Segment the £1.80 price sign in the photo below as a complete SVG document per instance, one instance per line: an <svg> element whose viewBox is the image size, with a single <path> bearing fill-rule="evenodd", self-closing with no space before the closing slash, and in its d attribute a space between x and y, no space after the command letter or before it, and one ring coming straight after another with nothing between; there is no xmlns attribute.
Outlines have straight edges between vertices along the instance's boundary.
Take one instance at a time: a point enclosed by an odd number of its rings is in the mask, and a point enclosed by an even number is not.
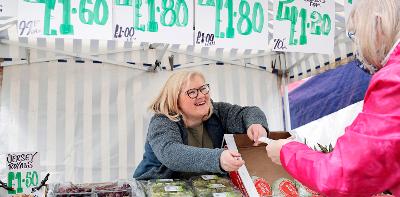
<svg viewBox="0 0 400 197"><path fill-rule="evenodd" d="M193 0L126 0L127 3L132 4L133 8L133 24L135 32L136 41L149 42L157 42L173 44L193 44Z"/></svg>
<svg viewBox="0 0 400 197"><path fill-rule="evenodd" d="M64 37L86 39L112 39L112 0L18 0L18 34L23 37L30 36L34 36L38 37L45 36Z"/></svg>
<svg viewBox="0 0 400 197"><path fill-rule="evenodd" d="M261 49L266 49L268 42L268 26L267 21L268 11L267 7L268 1L262 0L196 0L196 12L195 23L196 25L194 41L196 45L205 46L213 46L221 48Z"/></svg>
<svg viewBox="0 0 400 197"><path fill-rule="evenodd" d="M39 156L38 152L20 152L18 153L8 153L6 159L6 167L8 172L7 175L7 186L13 188L13 191L8 191L8 196L13 196L19 194L30 194L33 187L37 187L40 183L40 179L38 170L40 166L39 160Z"/></svg>
<svg viewBox="0 0 400 197"><path fill-rule="evenodd" d="M334 46L335 14L335 1L331 0L280 0L275 2L274 3L274 34L272 46L272 50L279 51L301 52L308 53L319 53L328 54L333 53Z"/></svg>

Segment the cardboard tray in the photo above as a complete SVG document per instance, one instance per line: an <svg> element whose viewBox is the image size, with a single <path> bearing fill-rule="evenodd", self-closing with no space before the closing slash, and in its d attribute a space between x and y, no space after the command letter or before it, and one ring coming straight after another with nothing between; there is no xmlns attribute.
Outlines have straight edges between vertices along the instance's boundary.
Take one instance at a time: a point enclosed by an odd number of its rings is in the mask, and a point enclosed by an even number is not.
<svg viewBox="0 0 400 197"><path fill-rule="evenodd" d="M253 176L264 178L271 186L277 179L284 178L293 179L283 168L283 167L272 162L268 156L265 147L266 149L267 144L261 144L258 146L253 146L254 142L249 139L246 134L224 134L224 141L228 147L228 149L237 151L242 154L242 158L245 162L245 165L240 168L238 172L240 178L239 182L243 182L243 187L240 189L245 189L248 196L259 196L251 178ZM269 138L274 139L285 139L291 136L288 132L269 132Z"/></svg>

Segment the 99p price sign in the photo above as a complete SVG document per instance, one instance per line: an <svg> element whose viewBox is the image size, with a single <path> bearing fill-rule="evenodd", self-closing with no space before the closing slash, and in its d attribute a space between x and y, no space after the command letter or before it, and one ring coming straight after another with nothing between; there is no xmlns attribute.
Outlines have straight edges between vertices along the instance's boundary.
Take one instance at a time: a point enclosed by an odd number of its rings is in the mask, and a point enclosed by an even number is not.
<svg viewBox="0 0 400 197"><path fill-rule="evenodd" d="M173 44L193 44L193 0L127 0L128 3L133 5L133 24L137 41L150 42L157 42Z"/></svg>
<svg viewBox="0 0 400 197"><path fill-rule="evenodd" d="M40 183L40 179L38 170L40 165L39 160L39 152L21 152L19 153L8 153L6 162L8 174L7 172L7 186L13 188L13 191L8 191L8 196L12 196L20 194L30 194L33 187L37 187Z"/></svg>
<svg viewBox="0 0 400 197"><path fill-rule="evenodd" d="M268 44L268 26L267 21L268 11L267 7L268 1L262 0L196 0L196 6L195 4L196 13L195 22L196 26L194 39L195 45L206 46L221 48L261 49L266 49Z"/></svg>
<svg viewBox="0 0 400 197"><path fill-rule="evenodd" d="M329 54L333 53L334 46L335 24L335 1L331 0L280 0L275 2L274 3L274 36L272 45L272 49L276 51L305 52L303 53L316 53Z"/></svg>
<svg viewBox="0 0 400 197"><path fill-rule="evenodd" d="M18 33L20 37L34 36L38 37L47 36L85 39L112 39L112 0L18 0Z"/></svg>

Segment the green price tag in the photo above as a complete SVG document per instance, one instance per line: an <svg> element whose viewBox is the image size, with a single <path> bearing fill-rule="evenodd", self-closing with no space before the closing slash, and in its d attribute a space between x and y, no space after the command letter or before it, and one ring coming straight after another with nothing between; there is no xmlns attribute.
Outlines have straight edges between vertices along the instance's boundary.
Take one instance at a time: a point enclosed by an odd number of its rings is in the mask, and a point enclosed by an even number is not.
<svg viewBox="0 0 400 197"><path fill-rule="evenodd" d="M114 25L114 39L121 39L138 42L152 42L174 44L186 44L188 45L193 44L193 16L194 12L192 0L129 0L131 1L122 0L114 3L127 5L132 4L132 17L126 18L126 16L119 15L115 12L113 21ZM114 8L118 8L119 11L122 6L114 4ZM130 20L129 24L124 21Z"/></svg>
<svg viewBox="0 0 400 197"><path fill-rule="evenodd" d="M255 49L264 50L268 45L268 1L260 0L197 0L195 5L196 13L196 27L194 40L195 44L203 47L224 48L249 49Z"/></svg>
<svg viewBox="0 0 400 197"><path fill-rule="evenodd" d="M100 27L110 27L110 35L106 35L111 38L111 33L112 9L111 4L112 0L36 0L23 0L23 4L29 3L32 4L43 4L44 9L41 11L42 17L40 20L43 24L41 25L43 29L39 32L43 35L52 36L61 35L74 36L78 34L78 37L85 34L91 34L90 29L97 28L96 31L101 31ZM116 3L129 5L129 1L118 0Z"/></svg>
<svg viewBox="0 0 400 197"><path fill-rule="evenodd" d="M250 35L253 33L262 33L264 26L264 15L267 15L267 12L265 12L261 2L257 2L251 3L251 1L245 0L238 1L230 0L200 0L196 3L199 6L215 7L215 18L214 22L215 26L213 34L216 38L235 38L237 34L244 35ZM223 26L222 21L227 21Z"/></svg>
<svg viewBox="0 0 400 197"><path fill-rule="evenodd" d="M141 31L154 32L159 32L159 25L166 27L186 27L189 23L189 15L189 9L192 9L185 0L132 0L133 5L134 9L134 17L133 22L135 30ZM146 15L147 20L143 19Z"/></svg>
<svg viewBox="0 0 400 197"><path fill-rule="evenodd" d="M30 193L32 191L30 189L33 187L37 187L40 181L39 182L39 177L37 171L31 171L27 172L9 172L8 175L8 186L9 186L15 189L12 191L8 191L8 194Z"/></svg>
<svg viewBox="0 0 400 197"><path fill-rule="evenodd" d="M272 50L311 53L318 53L329 54L333 52L334 44L334 37L335 25L334 21L335 11L335 1L317 0L278 0L274 6L275 15L274 16L275 23L274 24L274 36Z"/></svg>
<svg viewBox="0 0 400 197"><path fill-rule="evenodd" d="M293 2L295 0L280 0L278 4L278 8L275 20L282 21L286 20L291 22L290 30L289 45L304 45L308 43L308 34L327 36L331 32L332 26L332 22L328 14L322 14L317 11L310 11L304 8L299 8L294 5L285 5ZM300 26L300 31L296 30L296 27L299 22ZM296 32L301 32L297 37L295 34ZM314 6L311 1L309 6Z"/></svg>
<svg viewBox="0 0 400 197"><path fill-rule="evenodd" d="M21 153L11 153L7 154L7 163L6 161L8 171L7 176L7 185L15 190L8 191L8 195L10 196L18 194L30 194L33 187L37 187L40 183L40 179L39 174L37 170L39 167L39 156L38 152L25 152Z"/></svg>

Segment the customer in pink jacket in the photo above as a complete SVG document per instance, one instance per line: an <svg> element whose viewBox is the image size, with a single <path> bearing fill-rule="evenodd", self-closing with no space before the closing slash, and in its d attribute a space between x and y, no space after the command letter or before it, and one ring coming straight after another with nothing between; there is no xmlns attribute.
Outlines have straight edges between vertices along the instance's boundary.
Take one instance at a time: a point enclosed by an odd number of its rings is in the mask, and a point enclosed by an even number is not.
<svg viewBox="0 0 400 197"><path fill-rule="evenodd" d="M268 155L274 162L282 165L286 171L303 184L327 196L337 196L368 197L389 190L396 196L400 196L400 43L400 0L358 0L351 14L348 26L350 31L354 32L355 37L354 41L358 49L359 57L365 65L373 65L376 71L371 80L365 96L363 110L358 115L352 124L346 128L345 134L338 139L333 152L326 154L313 150L301 143L292 141L287 139L274 141L267 146Z"/></svg>

